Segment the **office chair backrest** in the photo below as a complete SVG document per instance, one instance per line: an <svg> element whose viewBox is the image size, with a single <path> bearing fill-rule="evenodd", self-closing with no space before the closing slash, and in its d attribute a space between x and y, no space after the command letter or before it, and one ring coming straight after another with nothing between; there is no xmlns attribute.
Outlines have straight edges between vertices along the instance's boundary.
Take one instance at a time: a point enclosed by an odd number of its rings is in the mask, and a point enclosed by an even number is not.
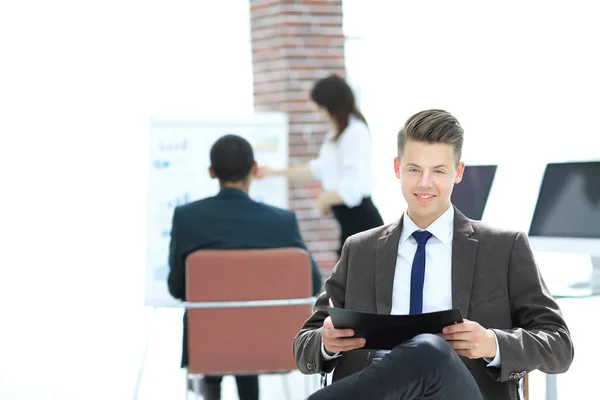
<svg viewBox="0 0 600 400"><path fill-rule="evenodd" d="M293 338L312 311L312 304L256 306L244 307L239 305L225 308L188 308L188 339L189 373L212 374L238 374L288 371L295 369L292 348ZM186 261L186 298L189 303L222 302L235 301L240 302L291 299L305 299L311 297L312 285L310 258L305 250L294 248L243 250L200 250L189 255Z"/></svg>

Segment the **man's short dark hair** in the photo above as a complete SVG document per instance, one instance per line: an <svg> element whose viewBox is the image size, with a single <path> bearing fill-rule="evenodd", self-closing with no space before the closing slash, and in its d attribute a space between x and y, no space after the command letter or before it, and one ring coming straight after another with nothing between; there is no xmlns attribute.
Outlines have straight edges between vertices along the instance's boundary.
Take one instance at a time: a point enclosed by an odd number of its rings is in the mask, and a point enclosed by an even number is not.
<svg viewBox="0 0 600 400"><path fill-rule="evenodd" d="M229 134L218 139L211 148L210 153L211 168L220 182L239 182L247 179L254 163L254 157L252 148L249 142L245 139L237 135Z"/></svg>

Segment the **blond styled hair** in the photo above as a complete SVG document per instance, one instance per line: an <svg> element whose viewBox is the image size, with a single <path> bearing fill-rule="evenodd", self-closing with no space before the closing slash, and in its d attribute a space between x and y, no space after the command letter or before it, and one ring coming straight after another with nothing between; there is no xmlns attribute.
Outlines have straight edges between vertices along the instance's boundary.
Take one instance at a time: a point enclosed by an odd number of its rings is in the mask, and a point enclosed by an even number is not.
<svg viewBox="0 0 600 400"><path fill-rule="evenodd" d="M460 162L462 153L463 139L464 132L457 119L448 112L438 109L430 109L418 113L410 117L405 123L403 128L399 131L397 140L398 150L398 158L402 157L407 140L429 143L441 143L453 145L456 164Z"/></svg>

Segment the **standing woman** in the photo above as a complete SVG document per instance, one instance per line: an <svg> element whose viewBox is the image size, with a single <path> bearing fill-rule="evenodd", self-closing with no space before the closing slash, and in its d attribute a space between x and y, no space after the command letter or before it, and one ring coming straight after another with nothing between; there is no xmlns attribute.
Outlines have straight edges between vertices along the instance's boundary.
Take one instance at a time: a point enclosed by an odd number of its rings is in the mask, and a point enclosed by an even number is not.
<svg viewBox="0 0 600 400"><path fill-rule="evenodd" d="M383 225L383 221L371 198L371 194L373 183L372 146L370 134L365 118L356 106L354 94L345 80L336 75L331 75L316 82L311 92L312 101L317 104L320 114L331 123L332 129L326 136L318 157L306 164L294 166L281 170L262 166L257 170L256 177L261 178L265 176L285 176L289 178L315 178L320 180L323 191L317 198L317 208L323 213L327 213L331 210L341 229L340 245L338 256L346 239L353 234Z"/></svg>

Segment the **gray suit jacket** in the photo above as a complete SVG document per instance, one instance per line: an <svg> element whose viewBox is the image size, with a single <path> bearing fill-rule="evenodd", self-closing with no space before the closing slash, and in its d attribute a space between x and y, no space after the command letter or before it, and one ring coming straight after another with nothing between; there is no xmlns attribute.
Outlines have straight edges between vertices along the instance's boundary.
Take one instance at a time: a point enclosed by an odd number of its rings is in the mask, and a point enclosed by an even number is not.
<svg viewBox="0 0 600 400"><path fill-rule="evenodd" d="M523 233L496 229L478 221L471 220L455 209L454 230L452 248L452 306L460 309L463 317L477 322L484 327L493 329L497 337L502 360L500 368L488 367L486 360L461 358L474 377L486 400L517 399L517 382L527 372L537 369L547 373L559 373L568 370L573 358L573 344L559 308L549 292L536 265L526 237ZM315 305L314 312L294 339L294 356L299 370L306 374L334 371L333 382L362 369L370 363L374 351L365 349L349 351L336 359L326 362L322 359L320 329L327 314L328 299L331 298L335 306L365 312L387 314L391 312L393 283L402 222L402 217L398 222L354 235L346 241L340 258Z"/></svg>

